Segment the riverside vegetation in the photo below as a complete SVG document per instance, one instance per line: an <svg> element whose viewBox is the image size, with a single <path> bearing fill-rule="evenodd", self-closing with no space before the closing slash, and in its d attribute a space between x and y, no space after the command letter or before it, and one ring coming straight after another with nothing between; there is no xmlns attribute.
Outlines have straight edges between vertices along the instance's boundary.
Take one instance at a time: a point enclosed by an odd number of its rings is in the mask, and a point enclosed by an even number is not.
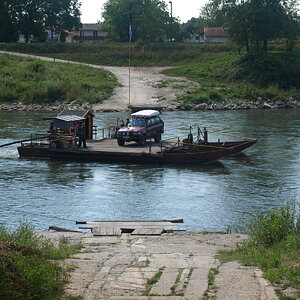
<svg viewBox="0 0 300 300"><path fill-rule="evenodd" d="M117 80L115 76L109 72L104 70L99 70L77 65L46 62L27 58L23 58L4 55L0 55L0 103L44 104L52 104L56 102L65 102L69 103L73 101L80 103L88 102L91 103L100 103L111 96L113 89L117 84Z"/></svg>
<svg viewBox="0 0 300 300"><path fill-rule="evenodd" d="M300 43L296 45L295 52L285 52L284 43L270 44L271 53L257 57L251 57L238 53L238 49L230 43L197 45L178 43L155 44L146 46L137 43L131 46L131 66L172 66L176 67L164 71L166 75L183 76L199 84L195 87L178 87L186 90L182 95L178 97L179 107L182 106L217 103L216 104L242 101L247 102L260 100L278 104L277 107L286 107L285 103L293 101L299 103L300 95L300 50ZM35 54L69 60L102 65L128 66L128 45L96 44L81 44L77 45L61 44L44 44L7 44L0 45L0 49L5 50ZM110 90L99 97L94 96L99 92L90 90L90 95L81 94L81 99L91 102L100 101L109 96ZM76 99L77 91L73 92L71 87L68 97L58 99L70 101ZM94 76L90 76L86 83L79 85L87 92L87 86L93 86L90 81ZM26 98L22 101L31 101L32 97ZM94 71L89 70L90 74Z"/></svg>
<svg viewBox="0 0 300 300"><path fill-rule="evenodd" d="M245 233L249 234L249 240L239 246L236 250L228 251L221 251L219 259L224 262L238 260L243 264L249 266L258 266L263 272L265 278L271 281L274 285L278 287L276 291L281 300L292 300L299 299L300 295L300 265L299 261L300 253L300 214L296 215L295 202L289 201L282 204L280 208L271 210L266 212L257 212L251 219L237 225L233 226L228 229L230 231Z"/></svg>
<svg viewBox="0 0 300 300"><path fill-rule="evenodd" d="M0 299L5 300L17 300L42 299L46 300L63 299L72 299L63 293L68 274L68 270L63 268L59 261L67 258L71 255L80 251L82 245L71 245L63 239L56 247L51 241L37 236L34 232L32 226L27 223L21 223L15 232L9 232L3 224L0 225Z"/></svg>

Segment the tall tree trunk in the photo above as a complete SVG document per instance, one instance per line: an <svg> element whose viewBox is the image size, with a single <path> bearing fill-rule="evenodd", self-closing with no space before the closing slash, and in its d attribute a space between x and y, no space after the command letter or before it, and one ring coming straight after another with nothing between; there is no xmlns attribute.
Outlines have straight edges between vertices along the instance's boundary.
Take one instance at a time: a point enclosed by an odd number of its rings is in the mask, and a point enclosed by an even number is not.
<svg viewBox="0 0 300 300"><path fill-rule="evenodd" d="M268 52L268 42L266 38L263 43L263 50L265 54Z"/></svg>

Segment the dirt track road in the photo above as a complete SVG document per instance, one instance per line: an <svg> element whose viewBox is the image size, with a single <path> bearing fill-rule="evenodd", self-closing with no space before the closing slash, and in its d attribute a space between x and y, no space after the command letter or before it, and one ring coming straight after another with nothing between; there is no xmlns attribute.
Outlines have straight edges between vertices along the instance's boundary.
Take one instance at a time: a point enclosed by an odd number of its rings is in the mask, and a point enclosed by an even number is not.
<svg viewBox="0 0 300 300"><path fill-rule="evenodd" d="M113 96L106 100L101 104L97 104L92 107L96 111L123 111L127 109L128 105L141 106L159 106L172 108L177 106L176 96L184 92L192 83L183 78L171 77L159 73L166 68L156 67L143 68L139 67L132 67L130 70L130 103L129 100L129 67L120 67L102 66L52 58L6 51L0 51L0 54L5 54L23 57L27 57L52 62L71 63L78 64L98 69L104 69L113 73L118 78L119 86L115 88Z"/></svg>

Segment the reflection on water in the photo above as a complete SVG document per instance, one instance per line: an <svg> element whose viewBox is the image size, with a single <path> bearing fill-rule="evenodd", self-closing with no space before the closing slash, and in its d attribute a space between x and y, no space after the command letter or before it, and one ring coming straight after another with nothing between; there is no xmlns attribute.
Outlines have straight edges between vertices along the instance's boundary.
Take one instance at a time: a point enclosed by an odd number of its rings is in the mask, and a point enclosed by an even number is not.
<svg viewBox="0 0 300 300"><path fill-rule="evenodd" d="M126 163L120 164L104 164L88 162L59 161L32 159L22 159L18 157L15 145L0 149L0 221L4 221L13 228L24 218L32 223L39 229L47 229L49 225L56 225L75 229L75 220L164 219L183 218L185 228L190 229L223 230L227 226L245 215L254 214L257 208L268 209L280 205L282 199L293 197L300 203L300 160L299 156L300 142L300 110L265 110L261 111L205 112L171 112L161 115L165 122L165 138L177 136L186 137L191 125L195 130L198 126L228 133L232 133L244 137L254 137L258 139L258 143L250 148L243 154L235 155L211 164L178 166L157 164L139 165ZM48 128L48 123L40 119L52 114L28 113L19 112L9 113L0 112L1 121L0 128L0 144L24 138L35 132L41 133ZM126 117L126 113L102 113L96 115L95 123L100 128L113 124L117 117ZM212 133L209 140L215 140L219 138L223 141L232 140L227 136L218 136Z"/></svg>

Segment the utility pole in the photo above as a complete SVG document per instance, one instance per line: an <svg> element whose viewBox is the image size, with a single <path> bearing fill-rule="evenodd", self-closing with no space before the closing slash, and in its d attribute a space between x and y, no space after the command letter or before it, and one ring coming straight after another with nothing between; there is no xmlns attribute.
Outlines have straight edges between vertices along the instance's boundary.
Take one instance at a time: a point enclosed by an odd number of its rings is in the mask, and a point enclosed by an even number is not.
<svg viewBox="0 0 300 300"><path fill-rule="evenodd" d="M171 35L171 42L173 38L173 29L172 31L173 27L173 24L172 26L173 22L172 9L172 1L169 1L170 6L170 10L171 20L170 25L171 29L170 27L171 31L170 29Z"/></svg>

